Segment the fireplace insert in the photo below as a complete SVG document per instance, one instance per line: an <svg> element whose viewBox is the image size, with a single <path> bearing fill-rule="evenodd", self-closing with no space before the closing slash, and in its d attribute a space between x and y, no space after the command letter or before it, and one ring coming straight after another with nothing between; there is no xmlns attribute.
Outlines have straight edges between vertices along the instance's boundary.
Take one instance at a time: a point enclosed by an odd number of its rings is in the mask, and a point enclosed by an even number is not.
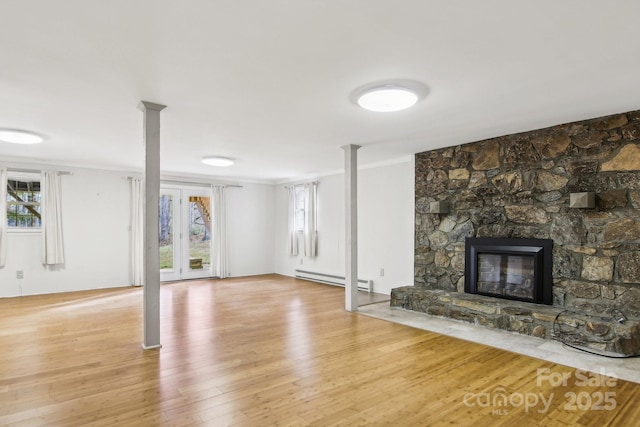
<svg viewBox="0 0 640 427"><path fill-rule="evenodd" d="M467 238L465 245L465 292L500 298L552 305L553 300L552 287L552 239L496 238Z"/></svg>

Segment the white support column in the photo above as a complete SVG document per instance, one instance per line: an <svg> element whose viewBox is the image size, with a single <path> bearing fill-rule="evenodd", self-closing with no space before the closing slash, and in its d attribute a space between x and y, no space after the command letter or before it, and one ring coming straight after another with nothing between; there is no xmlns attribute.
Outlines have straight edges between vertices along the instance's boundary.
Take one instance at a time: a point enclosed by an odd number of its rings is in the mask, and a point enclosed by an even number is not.
<svg viewBox="0 0 640 427"><path fill-rule="evenodd" d="M346 213L345 220L345 275L346 279L345 284L345 310L354 312L357 311L358 267L358 244L357 215L357 150L361 147L357 145L347 145L342 147L345 152L345 209Z"/></svg>
<svg viewBox="0 0 640 427"><path fill-rule="evenodd" d="M143 269L143 305L144 327L144 341L141 347L146 350L161 347L160 340L160 273L159 250L159 216L158 211L160 187L160 113L166 106L148 102L142 100L138 107L143 112L145 156L144 179L144 195L143 234L144 238Z"/></svg>

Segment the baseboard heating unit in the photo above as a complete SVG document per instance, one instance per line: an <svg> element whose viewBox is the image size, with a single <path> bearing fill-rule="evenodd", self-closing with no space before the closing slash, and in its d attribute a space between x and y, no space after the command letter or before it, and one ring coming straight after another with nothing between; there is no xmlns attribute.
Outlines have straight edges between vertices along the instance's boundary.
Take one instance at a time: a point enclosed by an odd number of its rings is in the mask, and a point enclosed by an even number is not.
<svg viewBox="0 0 640 427"><path fill-rule="evenodd" d="M322 273L321 273L295 269L295 277L312 281L339 286L345 286L346 280L344 276L340 276ZM374 291L373 290L373 281L371 280L358 279L358 289L370 292Z"/></svg>

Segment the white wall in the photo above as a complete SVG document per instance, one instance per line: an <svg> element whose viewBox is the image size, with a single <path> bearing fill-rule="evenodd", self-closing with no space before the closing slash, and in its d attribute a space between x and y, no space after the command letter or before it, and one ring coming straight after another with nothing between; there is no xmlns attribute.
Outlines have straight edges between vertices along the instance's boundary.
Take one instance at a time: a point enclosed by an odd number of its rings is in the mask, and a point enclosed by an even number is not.
<svg viewBox="0 0 640 427"><path fill-rule="evenodd" d="M414 200L414 169L412 160L403 163L358 170L358 212L359 278L374 280L374 292L388 294L395 287L413 284ZM287 254L287 192L283 185L276 187L275 264L276 273L293 276L296 268L317 272L344 276L344 226L345 222L344 203L344 174L320 177L318 189L318 258L305 257L303 251L296 257ZM380 276L380 268L384 268L384 276Z"/></svg>
<svg viewBox="0 0 640 427"><path fill-rule="evenodd" d="M129 240L130 236L130 190L126 172L61 167L57 169L72 171L72 175L62 176L62 209L65 256L65 265L52 267L42 266L41 234L9 233L7 261L5 267L0 269L0 297L130 286ZM253 275L274 272L273 240L274 236L274 186L248 183L241 188L227 188L228 239L230 271L233 276ZM18 280L15 273L19 270L24 271L24 278ZM39 169L28 165L10 165L19 168Z"/></svg>
<svg viewBox="0 0 640 427"><path fill-rule="evenodd" d="M9 234L7 263L0 271L0 297L129 286L129 237L130 233L128 173L122 172L63 167L58 169L70 170L74 174L62 177L63 227L66 261L62 267L46 268L42 265L41 234ZM229 257L230 273L235 277L276 272L292 276L296 267L324 273L344 275L344 174L325 176L319 179L318 196L319 256L313 259L304 256L292 257L287 254L287 192L283 185L243 183L243 188L227 188ZM413 284L413 183L414 175L413 162L408 162L359 170L359 278L374 280L374 291L389 294L392 287ZM16 270L24 271L24 279L16 279ZM29 169L29 164L15 166ZM384 276L380 276L380 268L384 268Z"/></svg>
<svg viewBox="0 0 640 427"><path fill-rule="evenodd" d="M361 278L374 280L374 291L381 293L390 294L392 288L400 286L413 285L414 275L414 166L412 160L404 163L378 168L366 169L359 172L358 187L358 224L359 274ZM380 276L380 268L384 268L384 276Z"/></svg>
<svg viewBox="0 0 640 427"><path fill-rule="evenodd" d="M41 234L8 233L8 248L6 266L0 269L0 297L123 286L129 285L129 194L128 183L121 173L84 169L59 168L72 171L72 175L62 176L62 207L63 231L66 263L61 266L42 266ZM16 273L18 269L24 271L24 279L17 279Z"/></svg>
<svg viewBox="0 0 640 427"><path fill-rule="evenodd" d="M226 188L227 210L227 230L229 265L229 274L234 277L273 273L275 260L273 251L274 231L274 186L248 183L242 183L243 188Z"/></svg>

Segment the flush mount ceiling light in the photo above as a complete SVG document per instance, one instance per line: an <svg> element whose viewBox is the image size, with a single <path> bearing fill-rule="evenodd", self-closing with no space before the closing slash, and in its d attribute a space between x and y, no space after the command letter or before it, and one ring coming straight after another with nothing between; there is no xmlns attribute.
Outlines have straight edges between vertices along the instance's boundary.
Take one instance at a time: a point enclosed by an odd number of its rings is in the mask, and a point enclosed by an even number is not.
<svg viewBox="0 0 640 427"><path fill-rule="evenodd" d="M364 86L355 91L353 97L356 103L361 107L368 110L378 112L391 112L403 110L412 106L426 95L427 90L426 86L418 82L407 80L399 80L397 81L376 82Z"/></svg>
<svg viewBox="0 0 640 427"><path fill-rule="evenodd" d="M418 101L418 96L410 90L404 88L391 86L384 86L370 91L361 95L358 100L358 104L363 108L371 111L382 112L390 112L402 110L412 106Z"/></svg>
<svg viewBox="0 0 640 427"><path fill-rule="evenodd" d="M234 164L233 160L228 158L216 156L209 156L211 157L206 157L202 159L203 163L208 165L220 167L224 167L229 166Z"/></svg>
<svg viewBox="0 0 640 427"><path fill-rule="evenodd" d="M42 142L45 140L42 136L32 132L16 129L12 129L0 128L0 141L9 143L20 144L37 144Z"/></svg>

